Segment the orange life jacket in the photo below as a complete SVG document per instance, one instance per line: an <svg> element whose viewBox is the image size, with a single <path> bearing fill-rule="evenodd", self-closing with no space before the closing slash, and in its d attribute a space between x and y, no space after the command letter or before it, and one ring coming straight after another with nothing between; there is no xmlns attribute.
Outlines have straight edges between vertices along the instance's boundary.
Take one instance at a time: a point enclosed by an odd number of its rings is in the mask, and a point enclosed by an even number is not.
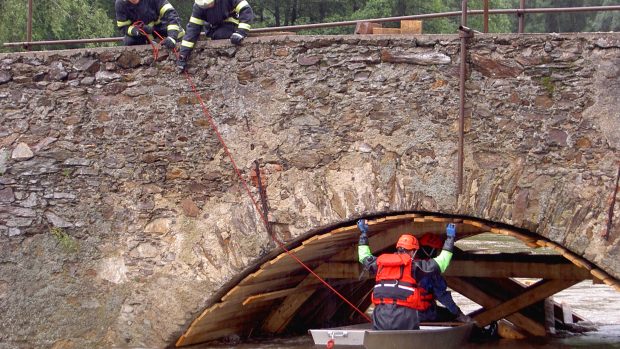
<svg viewBox="0 0 620 349"><path fill-rule="evenodd" d="M396 304L414 309L423 311L429 308L433 299L432 295L422 288L418 286L416 281L412 275L412 258L407 254L383 254L378 257L377 264L376 284L372 294L372 301L375 305L380 304Z"/></svg>

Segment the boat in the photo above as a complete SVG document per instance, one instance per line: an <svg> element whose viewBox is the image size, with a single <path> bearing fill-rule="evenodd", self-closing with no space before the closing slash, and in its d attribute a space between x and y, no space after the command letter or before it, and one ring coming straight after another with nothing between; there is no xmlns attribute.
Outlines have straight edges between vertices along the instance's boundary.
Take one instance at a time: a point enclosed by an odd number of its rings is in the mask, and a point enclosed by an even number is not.
<svg viewBox="0 0 620 349"><path fill-rule="evenodd" d="M371 324L364 324L326 329L310 329L309 332L313 339L316 348L369 349L443 349L460 348L469 338L474 323L465 323L455 322L453 323L426 323L420 326L420 330L372 330Z"/></svg>

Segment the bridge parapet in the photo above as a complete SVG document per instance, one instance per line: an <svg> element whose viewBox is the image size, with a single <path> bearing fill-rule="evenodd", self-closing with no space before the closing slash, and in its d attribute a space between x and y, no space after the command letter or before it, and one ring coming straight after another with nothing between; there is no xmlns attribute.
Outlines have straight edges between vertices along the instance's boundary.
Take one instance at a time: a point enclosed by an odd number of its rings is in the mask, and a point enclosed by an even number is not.
<svg viewBox="0 0 620 349"><path fill-rule="evenodd" d="M378 37L374 36L251 38L240 49L223 43L199 44L191 61L193 77L240 169L250 182L255 159L260 161L274 232L284 240L302 239L360 217L403 212L435 212L448 215L468 216L525 229L542 236L587 259L616 278L620 278L619 209L610 209L617 181L620 141L620 34L475 36L470 45L465 150L465 190L457 201L456 174L459 42L457 36ZM173 61L162 53L155 63L149 48L112 48L0 55L0 296L8 305L1 322L0 341L107 346L125 343L153 346L174 342L190 320L223 288L229 286L274 247L184 79L175 72ZM50 328L49 322L63 323L62 328Z"/></svg>

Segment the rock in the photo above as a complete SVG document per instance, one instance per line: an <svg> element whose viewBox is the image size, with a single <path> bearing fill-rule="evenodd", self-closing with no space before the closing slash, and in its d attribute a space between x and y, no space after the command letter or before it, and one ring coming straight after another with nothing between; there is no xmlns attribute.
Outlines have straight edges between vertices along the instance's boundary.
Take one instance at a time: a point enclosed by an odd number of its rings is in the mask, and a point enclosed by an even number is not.
<svg viewBox="0 0 620 349"><path fill-rule="evenodd" d="M472 54L471 59L474 66L485 76L495 78L513 78L518 76L523 72L523 68L516 60L500 59L495 59L485 56L477 54Z"/></svg>
<svg viewBox="0 0 620 349"><path fill-rule="evenodd" d="M196 217L200 214L200 209L198 207L190 197L188 197L181 201L181 206L186 216L191 217Z"/></svg>
<svg viewBox="0 0 620 349"><path fill-rule="evenodd" d="M9 153L8 149L1 149L0 147L0 175L4 174L7 170L8 166L8 160L10 157L10 151Z"/></svg>
<svg viewBox="0 0 620 349"><path fill-rule="evenodd" d="M95 80L98 82L102 83L106 83L117 80L121 79L121 75L116 73L105 70L103 71L98 71L95 75Z"/></svg>
<svg viewBox="0 0 620 349"><path fill-rule="evenodd" d="M128 270L124 262L124 258L120 256L116 257L112 257L101 260L98 264L97 276L102 279L110 282L116 284L121 284L128 281L127 274Z"/></svg>
<svg viewBox="0 0 620 349"><path fill-rule="evenodd" d="M96 73L99 69L100 67L100 63L96 60L91 58L85 57L79 59L75 62L73 66L76 70L80 71L84 71L89 73L92 74Z"/></svg>
<svg viewBox="0 0 620 349"><path fill-rule="evenodd" d="M48 78L53 81L62 81L67 80L68 74L64 68L63 64L60 62L55 62L51 64L51 68L48 74Z"/></svg>
<svg viewBox="0 0 620 349"><path fill-rule="evenodd" d="M144 229L144 232L148 233L161 234L165 234L169 232L171 227L172 221L171 219L165 218L158 218L148 223Z"/></svg>
<svg viewBox="0 0 620 349"><path fill-rule="evenodd" d="M1 189L0 190L0 202L9 203L15 201L15 196L12 188L8 187Z"/></svg>
<svg viewBox="0 0 620 349"><path fill-rule="evenodd" d="M411 53L396 52L392 52L386 49L381 50L381 61L393 63L405 63L421 65L445 65L451 63L451 58L443 53L433 52Z"/></svg>
<svg viewBox="0 0 620 349"><path fill-rule="evenodd" d="M23 143L19 143L13 151L11 157L13 159L19 161L27 160L33 158L34 154L30 148L27 144L22 142Z"/></svg>
<svg viewBox="0 0 620 349"><path fill-rule="evenodd" d="M13 78L11 73L7 71L0 71L0 85L10 82L12 79Z"/></svg>
<svg viewBox="0 0 620 349"><path fill-rule="evenodd" d="M83 78L80 82L80 84L83 85L89 86L94 84L96 78L88 76L90 77L88 77Z"/></svg>
<svg viewBox="0 0 620 349"><path fill-rule="evenodd" d="M126 50L120 56L117 60L117 64L121 67L126 69L131 68L135 68L141 65L141 56L138 52L134 51Z"/></svg>
<svg viewBox="0 0 620 349"><path fill-rule="evenodd" d="M297 61L300 65L305 66L309 66L317 64L321 61L322 57L321 55L299 55L297 59Z"/></svg>
<svg viewBox="0 0 620 349"><path fill-rule="evenodd" d="M51 211L47 211L46 210L45 215L51 225L55 227L62 228L68 228L73 227L73 224L58 216L58 215Z"/></svg>

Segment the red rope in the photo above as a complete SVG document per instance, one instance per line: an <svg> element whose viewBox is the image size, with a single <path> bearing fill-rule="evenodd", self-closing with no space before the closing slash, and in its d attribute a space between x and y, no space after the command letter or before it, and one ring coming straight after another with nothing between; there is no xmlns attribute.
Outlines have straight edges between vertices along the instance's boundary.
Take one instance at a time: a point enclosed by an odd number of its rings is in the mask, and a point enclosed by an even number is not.
<svg viewBox="0 0 620 349"><path fill-rule="evenodd" d="M246 181L243 177L231 153L228 148L215 123L203 100L198 92L190 74L186 70L184 74L191 88L198 100L204 114L207 118L210 125L217 137L232 164L236 174L249 197L252 201L257 212L267 230L269 225L266 218L262 213L259 204L253 197ZM372 321L366 314L359 309L317 274L302 261L281 242L274 236L270 235L271 239L291 257L307 270L311 274L317 278L322 283L368 321ZM179 56L179 53L175 47L173 50L178 60Z"/></svg>
<svg viewBox="0 0 620 349"><path fill-rule="evenodd" d="M137 21L132 24L132 25L136 27L143 36L145 36L150 45L152 46L154 59L156 61L158 57L159 51L159 45L153 40L151 40L151 38L148 33L146 33L143 29L144 25L144 21ZM153 32L161 39L159 40L163 40L163 38L157 31L153 30Z"/></svg>

